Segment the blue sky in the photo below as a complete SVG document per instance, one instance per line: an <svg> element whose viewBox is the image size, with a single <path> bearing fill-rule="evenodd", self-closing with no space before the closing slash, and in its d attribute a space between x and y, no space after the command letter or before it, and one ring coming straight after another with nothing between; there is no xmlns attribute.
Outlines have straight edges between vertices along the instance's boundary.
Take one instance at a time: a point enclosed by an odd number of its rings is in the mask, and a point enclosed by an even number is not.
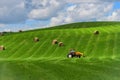
<svg viewBox="0 0 120 80"><path fill-rule="evenodd" d="M116 9L120 9L120 2L114 2L114 7L112 8Z"/></svg>
<svg viewBox="0 0 120 80"><path fill-rule="evenodd" d="M40 28L53 26L58 25L71 23L75 22L90 21L120 21L120 4L119 0L98 0L60 0L8 0L1 0L0 5L0 31L11 31L26 30Z"/></svg>

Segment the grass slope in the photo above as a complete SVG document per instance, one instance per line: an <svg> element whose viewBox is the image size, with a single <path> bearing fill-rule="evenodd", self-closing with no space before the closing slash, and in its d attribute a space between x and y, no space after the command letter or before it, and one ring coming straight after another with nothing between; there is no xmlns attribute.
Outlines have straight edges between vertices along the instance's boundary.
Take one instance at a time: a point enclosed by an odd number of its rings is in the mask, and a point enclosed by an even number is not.
<svg viewBox="0 0 120 80"><path fill-rule="evenodd" d="M15 33L7 34L4 36L0 37L0 44L6 46L6 50L4 51L0 51L0 80L119 80L120 78L120 49L119 50L120 44L120 23L118 22L99 22L93 23L89 22L85 25L88 27L85 28L77 27L82 25L84 23L76 23L60 26L56 28L47 29L41 30L36 30L19 33ZM79 59L75 58L71 59L67 59L66 56L68 53L70 48L74 48L78 51L85 52L83 53L87 56L85 58L81 58ZM57 39L65 43L65 47L59 47L56 45L51 45L51 43L53 39ZM32 41L35 36L39 37L40 41L36 43ZM101 34L97 35L93 35L93 30L99 30ZM93 26L91 24L96 25L98 26ZM88 26L87 25L91 25L92 26Z"/></svg>

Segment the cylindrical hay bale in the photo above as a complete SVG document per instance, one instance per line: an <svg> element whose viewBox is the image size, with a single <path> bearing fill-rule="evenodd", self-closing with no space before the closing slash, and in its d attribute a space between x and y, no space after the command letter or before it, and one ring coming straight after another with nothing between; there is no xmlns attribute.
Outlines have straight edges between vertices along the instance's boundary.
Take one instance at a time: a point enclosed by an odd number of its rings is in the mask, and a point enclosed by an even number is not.
<svg viewBox="0 0 120 80"><path fill-rule="evenodd" d="M36 36L34 39L35 42L38 42L39 40L38 36L37 38Z"/></svg>
<svg viewBox="0 0 120 80"><path fill-rule="evenodd" d="M19 32L24 32L21 30L19 30Z"/></svg>
<svg viewBox="0 0 120 80"><path fill-rule="evenodd" d="M96 35L100 33L97 29L96 31L94 31L95 36Z"/></svg>
<svg viewBox="0 0 120 80"><path fill-rule="evenodd" d="M63 42L59 42L58 46L59 44L59 48L60 47L64 45Z"/></svg>
<svg viewBox="0 0 120 80"><path fill-rule="evenodd" d="M0 46L0 50L5 50L5 47L4 46Z"/></svg>
<svg viewBox="0 0 120 80"><path fill-rule="evenodd" d="M56 39L52 41L53 46L54 44L58 44L58 39L57 41Z"/></svg>

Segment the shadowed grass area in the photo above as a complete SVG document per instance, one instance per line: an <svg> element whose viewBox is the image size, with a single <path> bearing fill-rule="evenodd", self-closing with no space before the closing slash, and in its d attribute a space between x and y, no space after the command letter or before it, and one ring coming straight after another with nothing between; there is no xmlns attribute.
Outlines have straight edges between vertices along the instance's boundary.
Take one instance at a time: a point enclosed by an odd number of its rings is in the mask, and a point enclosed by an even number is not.
<svg viewBox="0 0 120 80"><path fill-rule="evenodd" d="M74 80L72 79L77 80L83 79L86 80L92 79L90 80L119 80L120 76L120 71L119 67L120 67L119 61L112 60L102 61L98 60L92 61L86 61L78 59L75 59L74 62L72 58L72 60L68 60L64 59L66 60L49 60L31 61L19 61L5 62L1 62L0 71L1 69L0 75L1 75L0 79L3 80L35 80L33 79L42 80Z"/></svg>

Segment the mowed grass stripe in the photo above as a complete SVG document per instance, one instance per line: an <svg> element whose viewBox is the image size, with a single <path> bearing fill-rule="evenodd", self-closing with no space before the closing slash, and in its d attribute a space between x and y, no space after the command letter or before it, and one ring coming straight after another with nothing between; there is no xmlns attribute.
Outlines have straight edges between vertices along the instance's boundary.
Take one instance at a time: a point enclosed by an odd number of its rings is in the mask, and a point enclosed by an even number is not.
<svg viewBox="0 0 120 80"><path fill-rule="evenodd" d="M109 49L108 56L109 57L113 59L114 59L113 53L114 49L114 43L115 45L114 41L115 43L114 39L115 41L114 36L114 34L110 34L109 41L108 40L109 44L109 46L108 44L109 48L108 51Z"/></svg>
<svg viewBox="0 0 120 80"><path fill-rule="evenodd" d="M58 35L59 37L60 42L63 42L64 46L59 47L59 45L56 45L56 47L49 57L49 58L56 57L60 57L61 54L63 54L63 52L61 53L58 51L63 51L66 47L67 45L64 41L65 37L64 39L64 33L68 31L61 30L63 31L58 32L61 34Z"/></svg>
<svg viewBox="0 0 120 80"><path fill-rule="evenodd" d="M57 51L61 53L60 54L58 57L60 56L60 57L64 59L65 58L67 58L67 55L70 51L70 49L75 49L76 51L76 48L75 48L78 42L80 37L81 37L81 35L77 35L79 31L77 30L72 30L69 32L70 31L65 31L68 33L66 35L68 36L63 36L64 42L65 42L65 46L60 48L62 50ZM80 33L82 33L81 31Z"/></svg>
<svg viewBox="0 0 120 80"><path fill-rule="evenodd" d="M32 35L30 39L31 43L29 46L29 50L26 51L24 55L23 55L18 58L22 58L25 59L31 56L32 54L33 56L33 54L36 50L40 44L40 42L35 42L33 41L34 37L36 37L36 35L34 35L32 32L31 35ZM39 32L38 31L38 33L39 33Z"/></svg>
<svg viewBox="0 0 120 80"><path fill-rule="evenodd" d="M92 45L94 42L94 35L92 34L88 41L88 42L84 51L84 55L88 55L87 56L88 59L89 57L90 56L93 49L93 45Z"/></svg>
<svg viewBox="0 0 120 80"><path fill-rule="evenodd" d="M18 57L24 54L25 54L26 46L28 44L26 40L24 40L22 45L21 46L11 57L11 58L16 59L18 59ZM23 51L22 53L21 55L21 51Z"/></svg>
<svg viewBox="0 0 120 80"><path fill-rule="evenodd" d="M9 44L9 41L13 41L12 40L11 36L0 36L0 45L2 45L6 46L8 42Z"/></svg>
<svg viewBox="0 0 120 80"><path fill-rule="evenodd" d="M8 43L10 44L5 46L6 48L6 50L2 52L4 53L0 55L3 57L1 58L7 58L13 54L14 54L14 53L18 48L16 44L19 44L17 43L21 41L21 39L18 39L18 36L20 35L17 35L13 37L13 39L14 41ZM17 47L17 48L16 49L16 47Z"/></svg>
<svg viewBox="0 0 120 80"><path fill-rule="evenodd" d="M20 34L18 36L16 36L16 40L15 41L17 42L13 45L12 46L16 46L11 48L13 48L13 50L10 50L10 52L7 53L12 53L12 54L15 54L15 53L17 50L20 50L20 48L24 46L24 43L23 42L27 40L24 39L25 36L23 36L24 34ZM21 45L19 46L20 43ZM19 44L17 44L19 42ZM22 43L22 44L21 44Z"/></svg>
<svg viewBox="0 0 120 80"><path fill-rule="evenodd" d="M113 40L114 38L113 50L112 59L115 59L116 57L116 46L117 48L116 39L116 33L113 34L114 36Z"/></svg>
<svg viewBox="0 0 120 80"><path fill-rule="evenodd" d="M86 47L88 46L90 38L91 38L91 33L92 35L91 30L92 29L86 29L84 30L79 30L82 32L81 35L80 39L77 41L75 48L77 52L81 52L85 55L86 55L85 50L86 52ZM73 62L78 62L80 60L77 59L75 59L71 62L75 61ZM86 42L85 45L82 41L85 41ZM80 46L85 48L81 49L80 49ZM78 35L81 33L77 32L77 36ZM82 57L81 57L82 59L84 58ZM83 43L84 45L81 44ZM80 43L81 45L79 45ZM85 35L85 33L86 33L86 34Z"/></svg>
<svg viewBox="0 0 120 80"><path fill-rule="evenodd" d="M106 47L106 41L107 43L106 38L108 35L109 34L105 33L102 32L105 31L106 32L106 29L98 29L100 30L99 39L97 42L98 42L95 50L94 49L94 53L96 53L94 56L94 57L102 60L102 59L106 57L105 55L104 57L104 51Z"/></svg>
<svg viewBox="0 0 120 80"><path fill-rule="evenodd" d="M37 52L40 52L40 54L36 53L36 55L33 56L35 58L37 58L37 59L40 58L38 55L40 55L42 58L44 55L46 55L46 52L51 48L52 42L53 39L56 39L56 37L55 37L56 35L54 35L54 31L52 30L51 31L48 31L49 35L47 35L46 40L44 44L45 44L40 47L41 48L41 50L40 49ZM54 38L52 39L52 38Z"/></svg>
<svg viewBox="0 0 120 80"><path fill-rule="evenodd" d="M103 59L108 57L105 55L107 53L104 53L106 49L107 47L108 48L109 44L108 40L109 42L111 32L109 28L109 30L104 29L106 31L104 32L108 32L106 33L102 33L101 39L98 46L98 49L96 50L99 54L98 55L99 59L103 60ZM107 40L106 41L106 39L107 39ZM108 50L109 49L107 49L107 50ZM102 29L102 30L103 30L103 29Z"/></svg>
<svg viewBox="0 0 120 80"><path fill-rule="evenodd" d="M69 38L69 40L73 38L76 36L76 33L75 34L73 30L70 30L70 31L69 30L65 30L63 35L60 37L62 41L64 43L64 46L61 47L57 47L52 56L54 56L54 54L56 54L55 56L57 57L60 57L61 55L65 54L65 52L64 52L67 47L69 44L72 44L65 41L66 40L66 37L68 37L68 36L72 38ZM64 36L65 33L66 32L67 36ZM74 37L73 37L73 33L74 33ZM71 35L68 34L71 33ZM66 57L66 55L64 57ZM68 31L69 31L69 32ZM74 43L74 42L73 42ZM68 50L67 51L68 51ZM67 54L67 53L66 53Z"/></svg>
<svg viewBox="0 0 120 80"><path fill-rule="evenodd" d="M14 50L18 43L21 42L20 36L22 35L17 35L12 37L10 37L14 39L10 42L9 43L7 46L9 49L6 50L10 51ZM14 46L15 46L15 47L14 48ZM10 50L10 48L11 48L11 49ZM9 52L8 51L8 53L9 53Z"/></svg>
<svg viewBox="0 0 120 80"><path fill-rule="evenodd" d="M36 49L30 57L29 55L29 59L33 59L32 58L34 59L34 56L36 56L40 58L41 56L41 55L45 54L41 52L44 51L42 47L43 46L48 44L45 43L49 41L49 38L46 33L45 37L43 36L44 37L43 40L40 40L41 43L38 45L38 49L37 47Z"/></svg>
<svg viewBox="0 0 120 80"><path fill-rule="evenodd" d="M117 47L119 46L116 46L120 44L117 44L117 36L118 38L117 33L114 33L114 37L115 35L114 39L114 43L113 54L113 58L116 58L118 54L117 51Z"/></svg>
<svg viewBox="0 0 120 80"><path fill-rule="evenodd" d="M62 39L63 39L65 46L61 47L60 48L59 51L56 51L56 54L57 52L60 52L60 54L57 56L62 58L63 57L63 58L67 58L67 54L70 52L70 49L75 49L76 50L75 46L77 45L78 39L80 36L78 35L78 30L74 29L70 31L68 30L68 31L66 31L68 35L67 35L67 37L65 36ZM72 39L73 41L71 41ZM69 38L67 39L67 38ZM80 32L81 33L81 32ZM71 41L71 42L70 41ZM69 47L69 48L68 48Z"/></svg>
<svg viewBox="0 0 120 80"><path fill-rule="evenodd" d="M13 36L4 36L0 39L2 40L0 42L2 46L3 44L6 48L12 45L13 44L15 43L12 41L16 41L17 38L14 38L16 35ZM17 36L18 36L19 35L17 35Z"/></svg>
<svg viewBox="0 0 120 80"><path fill-rule="evenodd" d="M7 46L7 42L10 45L10 42L8 40L10 37L6 37L4 36L4 40L2 36L0 41L0 45L6 46L5 47L7 50L8 46ZM2 56L5 55L7 53L7 51L0 51L0 56ZM10 40L12 41L11 39L13 39L11 38ZM8 39L7 38L8 38ZM6 39L7 39L7 40ZM6 42L5 42L6 41ZM11 43L12 44L12 43ZM2 58L3 58L3 57Z"/></svg>
<svg viewBox="0 0 120 80"><path fill-rule="evenodd" d="M86 36L84 37L88 36L83 33L87 32L86 33L89 31L85 30L79 30L77 31L76 29L77 34L76 35L76 42L75 47L76 51L80 51L79 46L79 45L81 42L83 37ZM80 34L81 32L81 36ZM82 46L82 45L81 44L81 46Z"/></svg>
<svg viewBox="0 0 120 80"><path fill-rule="evenodd" d="M49 37L47 33L46 38L43 39L45 40L43 45L40 46L41 49L38 50L35 55L31 56L34 58L37 58L38 59L42 57L44 56L42 55L45 55L47 50L48 50L50 46L48 45L51 45L52 40L51 37L56 35L53 34L55 33L54 32L53 30L49 31L48 30L49 35ZM38 52L40 53L37 53Z"/></svg>
<svg viewBox="0 0 120 80"><path fill-rule="evenodd" d="M28 35L26 39L27 43L26 41L26 45L24 45L23 49L23 53L21 50L18 54L19 56L18 57L19 59L23 59L23 55L24 57L25 55L30 53L26 53L30 50L31 50L32 46L33 48L34 43L33 39L35 39L33 38L37 36L32 35L35 33L33 32L26 34Z"/></svg>
<svg viewBox="0 0 120 80"><path fill-rule="evenodd" d="M22 48L25 43L25 40L24 40L21 42L20 43L16 48L18 48L14 51L12 55L7 58L9 59L15 59L15 58L18 53L17 52Z"/></svg>
<svg viewBox="0 0 120 80"><path fill-rule="evenodd" d="M30 39L28 38L32 35L28 34L27 35L29 36L25 37L26 36L21 37L22 40L21 41L25 40L24 41L24 45L20 46L22 47L20 48L15 52L17 54L14 54L14 56L17 60L18 57L23 55L23 53L24 55L26 51L29 50L29 45L30 47L29 42L34 39ZM24 35L24 34L25 33L21 34Z"/></svg>
<svg viewBox="0 0 120 80"><path fill-rule="evenodd" d="M33 39L29 39L29 40L28 39L25 39L24 45L16 52L18 54L14 55L16 59L17 58L17 59L23 59L21 56L25 55L28 50L30 50L30 48L28 47L33 46L32 41ZM30 40L30 41L29 41Z"/></svg>
<svg viewBox="0 0 120 80"><path fill-rule="evenodd" d="M89 58L91 58L95 59L97 57L94 55L97 55L96 50L97 47L99 42L100 37L100 33L99 35L95 35L94 38L95 40L93 44L91 53L89 54L91 54Z"/></svg>
<svg viewBox="0 0 120 80"><path fill-rule="evenodd" d="M104 51L105 51L107 45L105 44L107 43L106 38L107 34L101 34L99 40L99 42L96 47L95 53L96 53L95 57L97 57L102 60L102 59L106 58Z"/></svg>
<svg viewBox="0 0 120 80"><path fill-rule="evenodd" d="M116 38L115 37L116 41L115 39L116 42L114 43L118 44L116 46L116 58L120 58L120 53L119 55L120 51L120 32L118 34L117 32L115 36Z"/></svg>
<svg viewBox="0 0 120 80"><path fill-rule="evenodd" d="M42 56L47 57L48 55L49 59L52 55L52 57L56 57L57 52L55 55L54 52L58 49L60 49L58 45L59 44L55 45L49 44L54 47L50 48L49 46L48 50L50 50L51 48L52 52L46 51L49 53L46 53ZM63 42L64 43L61 38L62 38L63 34L64 36L64 31L60 30L61 31L53 31L55 32L51 35L53 35L57 34L57 35L56 35L59 42ZM58 34L56 33L60 33ZM51 53L51 54L50 55L50 53Z"/></svg>
<svg viewBox="0 0 120 80"><path fill-rule="evenodd" d="M19 54L19 58L25 58L25 55L30 53L27 53L29 49L30 51L31 49L32 48L26 49L25 47L29 46L30 48L30 46L33 47L33 45L38 44L36 46L39 47L35 49L34 48L34 52L30 55L32 56L34 53L35 52L36 52L37 49L38 49L41 44L42 44L43 40L42 41L43 37L42 39L43 36L41 36L37 35L33 37L33 33L31 33L29 39L28 44L27 42L27 46L23 47L25 48L25 49L24 53L26 54L24 54L20 56ZM36 36L41 40L37 42L34 41L34 37L36 37ZM38 31L37 34L40 34L41 35Z"/></svg>
<svg viewBox="0 0 120 80"><path fill-rule="evenodd" d="M110 58L110 57L113 53L114 41L114 34L110 32L112 31L110 29L106 31L108 31L108 34L106 40L106 51L105 49L104 54L105 58Z"/></svg>

